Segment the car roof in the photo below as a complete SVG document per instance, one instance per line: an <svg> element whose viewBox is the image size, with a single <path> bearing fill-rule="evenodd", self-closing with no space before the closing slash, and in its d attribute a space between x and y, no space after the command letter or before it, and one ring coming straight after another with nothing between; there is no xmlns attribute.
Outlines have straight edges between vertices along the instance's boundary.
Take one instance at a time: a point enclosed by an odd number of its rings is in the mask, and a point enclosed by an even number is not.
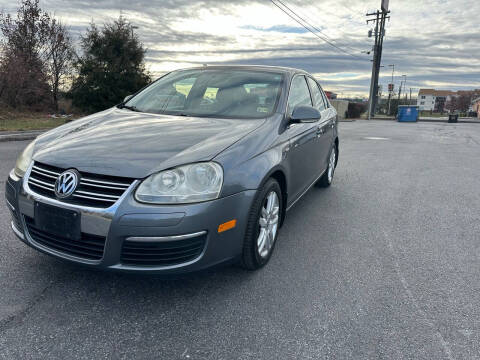
<svg viewBox="0 0 480 360"><path fill-rule="evenodd" d="M308 74L306 71L299 69L294 68L277 66L255 65L208 65L208 64L201 67L197 67L189 68L190 69L227 69L250 70L260 70L272 72L291 73L289 74L299 73L303 73ZM181 70L186 70L185 68Z"/></svg>

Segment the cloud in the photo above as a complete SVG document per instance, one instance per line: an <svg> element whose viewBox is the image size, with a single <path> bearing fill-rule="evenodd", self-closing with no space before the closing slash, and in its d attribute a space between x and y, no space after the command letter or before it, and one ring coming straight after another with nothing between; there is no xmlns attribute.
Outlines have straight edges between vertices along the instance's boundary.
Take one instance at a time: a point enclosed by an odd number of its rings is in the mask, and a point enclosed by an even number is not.
<svg viewBox="0 0 480 360"><path fill-rule="evenodd" d="M301 34L309 32L308 31L308 30L303 27L297 26L298 27L292 26L285 26L283 25L273 26L266 28L259 27L259 26L248 25L241 28L245 29L249 29L267 32L293 33Z"/></svg>
<svg viewBox="0 0 480 360"><path fill-rule="evenodd" d="M99 25L117 18L121 14L138 27L137 31L147 50L147 67L156 75L178 68L206 63L213 64L247 64L276 65L302 68L316 75L327 89L340 92L345 95L367 95L371 70L370 56L361 53L372 49L372 39L367 37L366 13L379 7L379 0L352 1L348 0L281 0L321 31L320 35L354 55L365 58L359 59L338 51L302 28L268 1L238 0L234 1L214 0L195 1L191 0L131 1L119 0L42 0L40 5L66 23L77 38L93 20ZM456 89L480 88L480 45L477 27L480 4L477 0L404 0L391 2L391 20L387 25L380 81L385 88L391 80L391 69L387 65L395 64L397 89L402 74L408 75L407 87L436 87ZM10 0L0 0L0 9L14 13L18 5Z"/></svg>

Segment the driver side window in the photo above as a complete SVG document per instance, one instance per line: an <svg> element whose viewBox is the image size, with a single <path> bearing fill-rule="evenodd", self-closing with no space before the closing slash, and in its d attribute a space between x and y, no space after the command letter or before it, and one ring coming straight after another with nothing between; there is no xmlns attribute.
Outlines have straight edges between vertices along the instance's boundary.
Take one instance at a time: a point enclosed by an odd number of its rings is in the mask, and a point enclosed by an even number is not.
<svg viewBox="0 0 480 360"><path fill-rule="evenodd" d="M164 111L176 111L184 109L187 97L191 90L196 79L193 77L189 77L171 83L167 86L165 86L159 90L154 86L146 90L150 92L150 96L137 99L135 106L140 107L146 111L155 112L156 109L161 109Z"/></svg>
<svg viewBox="0 0 480 360"><path fill-rule="evenodd" d="M312 106L312 102L308 86L306 80L304 76L295 76L291 84L289 96L288 101L288 113L291 114L296 106L301 105L305 105Z"/></svg>

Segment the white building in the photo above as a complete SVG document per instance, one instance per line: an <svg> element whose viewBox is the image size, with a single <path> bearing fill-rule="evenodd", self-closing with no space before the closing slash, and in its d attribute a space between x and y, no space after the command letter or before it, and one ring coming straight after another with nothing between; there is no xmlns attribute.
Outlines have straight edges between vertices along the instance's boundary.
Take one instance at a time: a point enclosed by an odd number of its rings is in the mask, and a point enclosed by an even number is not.
<svg viewBox="0 0 480 360"><path fill-rule="evenodd" d="M424 89L420 89L417 100L417 105L419 106L419 110L422 111L443 112L447 97L454 94L454 92L446 90Z"/></svg>

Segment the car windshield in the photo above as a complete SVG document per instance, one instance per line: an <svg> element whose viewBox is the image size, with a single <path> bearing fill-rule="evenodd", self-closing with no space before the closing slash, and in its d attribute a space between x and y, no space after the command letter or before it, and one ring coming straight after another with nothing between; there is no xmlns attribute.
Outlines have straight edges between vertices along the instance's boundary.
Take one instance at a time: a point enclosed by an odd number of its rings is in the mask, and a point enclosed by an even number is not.
<svg viewBox="0 0 480 360"><path fill-rule="evenodd" d="M203 69L201 70L190 70L176 71L166 75L123 104L124 107L131 110L152 113L204 117L237 118L263 118L274 114L282 88L283 75L279 73L261 72L262 71Z"/></svg>

